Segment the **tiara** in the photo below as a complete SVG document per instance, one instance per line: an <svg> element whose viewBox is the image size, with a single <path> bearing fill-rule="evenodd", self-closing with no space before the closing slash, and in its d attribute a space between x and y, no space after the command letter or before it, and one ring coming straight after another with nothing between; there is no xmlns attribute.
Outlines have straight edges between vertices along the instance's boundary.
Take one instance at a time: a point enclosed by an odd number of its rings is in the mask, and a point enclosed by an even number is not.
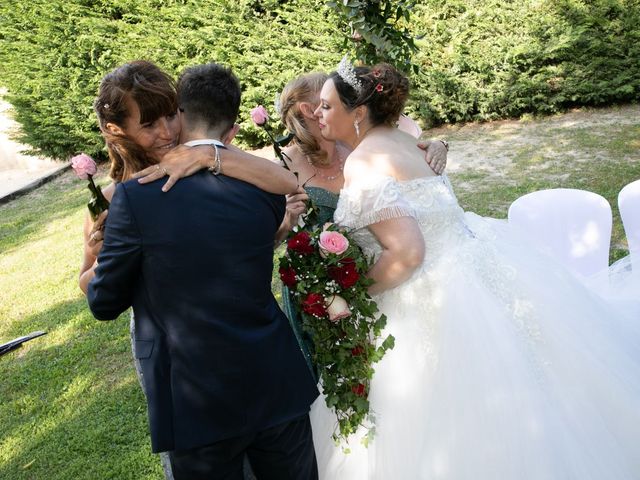
<svg viewBox="0 0 640 480"><path fill-rule="evenodd" d="M343 81L353 88L359 95L363 92L364 88L361 81L358 79L353 66L349 61L345 55L340 62L337 69L337 73Z"/></svg>

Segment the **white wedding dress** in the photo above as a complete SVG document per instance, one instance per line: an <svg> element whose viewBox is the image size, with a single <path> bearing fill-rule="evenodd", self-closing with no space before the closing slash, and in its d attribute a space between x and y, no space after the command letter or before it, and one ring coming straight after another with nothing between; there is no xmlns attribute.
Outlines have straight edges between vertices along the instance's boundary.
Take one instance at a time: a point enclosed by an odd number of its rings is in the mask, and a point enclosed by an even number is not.
<svg viewBox="0 0 640 480"><path fill-rule="evenodd" d="M387 480L442 479L453 480L591 480L640 480L640 320L613 313L614 309L510 231L506 221L487 219L462 211L446 177L429 177L406 181L381 176L361 179L342 191L334 221L355 230L354 237L368 255L377 256L381 248L366 226L385 219L411 215L417 220L424 235L426 254L423 264L407 282L374 298L389 320L385 332L395 336L395 346L376 366L369 397L377 432L367 448L360 444L356 434L348 445L352 452L347 454L330 439L336 423L322 396L313 405L311 415L320 474L322 480L382 479Z"/></svg>

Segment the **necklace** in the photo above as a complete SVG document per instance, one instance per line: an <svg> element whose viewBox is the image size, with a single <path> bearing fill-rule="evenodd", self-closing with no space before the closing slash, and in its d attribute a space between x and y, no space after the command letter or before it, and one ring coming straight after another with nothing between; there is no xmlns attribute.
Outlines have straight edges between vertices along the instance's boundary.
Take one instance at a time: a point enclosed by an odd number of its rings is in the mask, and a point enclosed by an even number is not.
<svg viewBox="0 0 640 480"><path fill-rule="evenodd" d="M336 155L338 170L335 174L331 175L326 175L320 172L320 170L316 167L308 156L306 156L307 162L314 168L315 172L319 177L328 181L332 181L338 178L342 175L344 164L345 159L340 156L336 147ZM334 162L331 162L331 166L333 166Z"/></svg>

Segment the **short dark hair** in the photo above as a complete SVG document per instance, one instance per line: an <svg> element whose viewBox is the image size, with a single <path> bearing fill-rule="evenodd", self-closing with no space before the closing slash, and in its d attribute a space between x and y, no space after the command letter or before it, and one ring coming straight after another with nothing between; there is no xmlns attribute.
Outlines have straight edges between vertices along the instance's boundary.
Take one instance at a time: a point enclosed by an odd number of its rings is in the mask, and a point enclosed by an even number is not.
<svg viewBox="0 0 640 480"><path fill-rule="evenodd" d="M204 122L210 127L219 128L226 130L231 128L238 117L241 95L240 84L236 76L232 73L231 69L217 63L210 63L186 68L180 76L177 84L179 108L183 111L188 124Z"/></svg>

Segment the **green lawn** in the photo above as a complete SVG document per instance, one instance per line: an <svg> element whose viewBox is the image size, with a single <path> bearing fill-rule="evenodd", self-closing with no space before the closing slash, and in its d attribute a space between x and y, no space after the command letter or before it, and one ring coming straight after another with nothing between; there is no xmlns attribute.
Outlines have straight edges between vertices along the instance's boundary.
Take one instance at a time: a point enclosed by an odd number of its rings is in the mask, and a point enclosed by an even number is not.
<svg viewBox="0 0 640 480"><path fill-rule="evenodd" d="M156 479L161 477L159 459L150 453L145 404L132 364L128 334L128 315L123 315L118 321L102 323L93 319L77 286L77 272L81 257L81 229L88 192L84 183L68 173L31 193L0 207L0 343L38 329L49 333L30 342L15 352L0 358L0 478L8 480L29 479L65 480L128 479ZM617 193L622 186L640 177L640 164L637 153L640 146L640 124L640 120L626 124L598 126L596 135L577 124L549 137L544 146L508 141L493 149L509 152L511 161L498 175L489 171L467 169L451 176L464 206L481 214L504 217L511 201L527 191L556 186L586 188L602 194L615 206ZM499 130L480 126L440 130L452 141L452 155L458 142L469 139L491 145L504 136ZM612 260L626 254L624 236L616 209ZM547 125L549 119L523 121L520 126Z"/></svg>

